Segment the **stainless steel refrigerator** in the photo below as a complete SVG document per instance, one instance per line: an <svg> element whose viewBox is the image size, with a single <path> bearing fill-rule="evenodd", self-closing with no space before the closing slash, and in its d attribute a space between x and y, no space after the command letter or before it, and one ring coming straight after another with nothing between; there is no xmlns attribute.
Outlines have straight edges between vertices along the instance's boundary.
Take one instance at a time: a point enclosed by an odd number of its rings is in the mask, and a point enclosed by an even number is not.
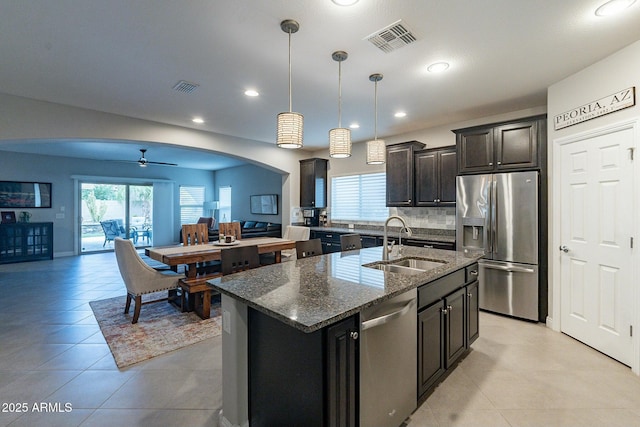
<svg viewBox="0 0 640 427"><path fill-rule="evenodd" d="M457 176L456 222L457 250L484 250L486 254L479 262L479 304L481 309L526 319L537 321L539 316L538 215L539 179L536 171Z"/></svg>

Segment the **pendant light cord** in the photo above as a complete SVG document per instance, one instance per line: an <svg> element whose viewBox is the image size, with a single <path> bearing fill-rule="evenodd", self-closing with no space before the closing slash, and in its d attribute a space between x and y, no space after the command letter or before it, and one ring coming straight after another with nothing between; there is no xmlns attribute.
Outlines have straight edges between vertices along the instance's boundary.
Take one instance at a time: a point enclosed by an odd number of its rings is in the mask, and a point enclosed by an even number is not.
<svg viewBox="0 0 640 427"><path fill-rule="evenodd" d="M339 92L338 97L339 105L338 112L339 110L338 124L338 128L339 128L343 127L341 125L341 65L342 61L340 61L338 62L339 66Z"/></svg>
<svg viewBox="0 0 640 427"><path fill-rule="evenodd" d="M290 28L288 32L289 36L289 112L292 112L292 77L291 56L291 30Z"/></svg>
<svg viewBox="0 0 640 427"><path fill-rule="evenodd" d="M377 123L378 119L377 108L377 88L378 80L376 80L374 86L374 114L374 140L377 140Z"/></svg>

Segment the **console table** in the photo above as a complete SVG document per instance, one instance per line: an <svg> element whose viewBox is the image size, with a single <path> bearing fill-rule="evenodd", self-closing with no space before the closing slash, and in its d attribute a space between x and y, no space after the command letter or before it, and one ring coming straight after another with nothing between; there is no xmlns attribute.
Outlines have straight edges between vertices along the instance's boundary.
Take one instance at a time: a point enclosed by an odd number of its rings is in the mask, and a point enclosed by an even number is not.
<svg viewBox="0 0 640 427"><path fill-rule="evenodd" d="M0 264L47 259L53 259L53 222L48 222L34 223L24 223L0 224Z"/></svg>

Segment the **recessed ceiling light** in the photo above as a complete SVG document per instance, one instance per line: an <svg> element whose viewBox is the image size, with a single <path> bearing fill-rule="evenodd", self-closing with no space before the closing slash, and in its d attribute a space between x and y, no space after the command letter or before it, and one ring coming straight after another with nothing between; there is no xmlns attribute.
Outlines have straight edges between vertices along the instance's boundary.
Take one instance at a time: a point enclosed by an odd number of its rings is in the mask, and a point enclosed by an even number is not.
<svg viewBox="0 0 640 427"><path fill-rule="evenodd" d="M357 123L353 123L348 126L352 129L359 129L360 127L361 126Z"/></svg>
<svg viewBox="0 0 640 427"><path fill-rule="evenodd" d="M595 14L598 16L609 16L614 15L621 12L631 6L636 0L610 0L602 5L596 9Z"/></svg>
<svg viewBox="0 0 640 427"><path fill-rule="evenodd" d="M396 112L394 115L394 117L398 118L402 118L407 116L406 112L399 111L401 112Z"/></svg>
<svg viewBox="0 0 640 427"><path fill-rule="evenodd" d="M332 0L333 3L340 6L349 6L353 5L359 1L360 0Z"/></svg>
<svg viewBox="0 0 640 427"><path fill-rule="evenodd" d="M449 64L446 62L437 62L428 66L427 70L430 72L435 73L441 72L446 70L449 68Z"/></svg>
<svg viewBox="0 0 640 427"><path fill-rule="evenodd" d="M247 96L251 97L255 97L259 96L259 92L256 92L258 91L251 89L249 89L244 92L244 94Z"/></svg>
<svg viewBox="0 0 640 427"><path fill-rule="evenodd" d="M194 117L192 120L193 122L198 124L202 124L204 123L204 119L200 117Z"/></svg>

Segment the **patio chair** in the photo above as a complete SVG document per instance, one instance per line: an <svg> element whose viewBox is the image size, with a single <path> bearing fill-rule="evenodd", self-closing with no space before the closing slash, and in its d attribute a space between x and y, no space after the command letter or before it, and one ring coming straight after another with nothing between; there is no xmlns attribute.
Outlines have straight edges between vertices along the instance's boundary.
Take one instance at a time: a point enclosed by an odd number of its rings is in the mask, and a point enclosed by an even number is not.
<svg viewBox="0 0 640 427"><path fill-rule="evenodd" d="M117 220L106 220L100 222L104 232L105 236L105 240L103 244L103 248L107 242L115 241L113 240L118 237L127 238L127 234L121 222L121 219L119 224Z"/></svg>
<svg viewBox="0 0 640 427"><path fill-rule="evenodd" d="M179 280L186 276L170 271L158 272L146 264L140 257L131 241L123 239L119 237L114 237L114 243L115 253L119 269L127 290L127 298L124 313L128 315L132 299L135 301L134 313L132 321L133 324L137 323L140 315L141 306L151 303L170 300L169 299L169 292L178 288ZM168 296L165 298L142 302L142 295L165 290L168 291Z"/></svg>

